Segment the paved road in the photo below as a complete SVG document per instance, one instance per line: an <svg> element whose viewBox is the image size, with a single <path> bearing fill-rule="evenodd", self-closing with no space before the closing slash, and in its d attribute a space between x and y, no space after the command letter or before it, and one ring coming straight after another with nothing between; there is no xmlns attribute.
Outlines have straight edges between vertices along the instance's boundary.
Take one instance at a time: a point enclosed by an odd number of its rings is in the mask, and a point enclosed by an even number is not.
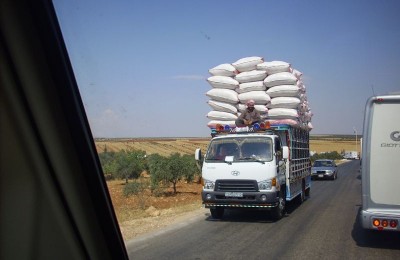
<svg viewBox="0 0 400 260"><path fill-rule="evenodd" d="M127 247L130 259L256 259L400 259L400 234L365 231L361 228L358 220L361 201L361 178L359 170L359 161L352 161L339 166L339 173L337 181L313 181L311 195L302 205L289 205L288 212L284 218L277 222L272 222L264 211L228 211L225 218L219 221L213 220L205 209L199 216L173 229L163 231L144 239L134 240L127 243Z"/></svg>

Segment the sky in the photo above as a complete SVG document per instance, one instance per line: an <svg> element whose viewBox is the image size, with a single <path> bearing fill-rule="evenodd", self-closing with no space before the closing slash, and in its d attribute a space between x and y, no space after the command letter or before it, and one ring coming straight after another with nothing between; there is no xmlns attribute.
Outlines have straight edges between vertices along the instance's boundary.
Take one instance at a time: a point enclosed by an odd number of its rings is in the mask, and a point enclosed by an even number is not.
<svg viewBox="0 0 400 260"><path fill-rule="evenodd" d="M212 109L206 102L210 99L204 94L212 88L206 79L211 76L207 70L224 63L232 63L242 58L253 56L263 57L265 61L281 60L290 63L293 68L302 72L308 100L313 116L311 134L362 134L365 103L369 97L400 91L399 77L400 65L400 1L392 0L323 1L319 0L251 0L245 1L231 0L173 1L151 0L146 1L126 0L107 1L103 0L54 0L55 8L93 135L97 138L144 137L210 137L210 130L206 125L210 121L206 116Z"/></svg>

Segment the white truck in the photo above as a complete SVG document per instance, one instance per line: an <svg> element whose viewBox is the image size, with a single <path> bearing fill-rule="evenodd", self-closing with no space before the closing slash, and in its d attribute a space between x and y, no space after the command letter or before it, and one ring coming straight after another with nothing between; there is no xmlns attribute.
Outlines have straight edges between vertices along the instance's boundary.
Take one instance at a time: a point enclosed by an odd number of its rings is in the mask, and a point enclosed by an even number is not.
<svg viewBox="0 0 400 260"><path fill-rule="evenodd" d="M195 157L197 161L202 162L202 179L203 183L202 200L205 207L210 209L212 217L218 219L223 217L224 209L233 208L241 209L248 208L270 210L274 219L280 219L285 213L286 202L297 198L300 203L310 194L311 184L311 165L309 153L309 130L288 125L279 125L257 124L252 127L242 128L217 127L209 144L204 158L202 158L200 149L196 150Z"/></svg>
<svg viewBox="0 0 400 260"><path fill-rule="evenodd" d="M356 151L345 151L343 157L345 159L359 159L358 152Z"/></svg>
<svg viewBox="0 0 400 260"><path fill-rule="evenodd" d="M400 95L387 95L383 96L377 96L369 98L366 104L363 130L362 161L361 165L362 179L362 208L360 216L363 229L368 229L377 230L400 231L399 223L400 219L400 191L399 187L400 181Z"/></svg>

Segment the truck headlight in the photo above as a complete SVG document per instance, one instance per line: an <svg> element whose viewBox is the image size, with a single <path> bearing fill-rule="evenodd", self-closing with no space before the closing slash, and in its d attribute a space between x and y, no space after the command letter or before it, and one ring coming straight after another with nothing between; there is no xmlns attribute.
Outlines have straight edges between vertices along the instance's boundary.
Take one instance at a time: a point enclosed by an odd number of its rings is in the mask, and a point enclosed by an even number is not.
<svg viewBox="0 0 400 260"><path fill-rule="evenodd" d="M272 187L272 180L263 180L265 181L258 182L258 186L259 190L270 190Z"/></svg>
<svg viewBox="0 0 400 260"><path fill-rule="evenodd" d="M209 180L203 179L204 184L203 187L204 189L209 190L214 190L215 184L215 183Z"/></svg>

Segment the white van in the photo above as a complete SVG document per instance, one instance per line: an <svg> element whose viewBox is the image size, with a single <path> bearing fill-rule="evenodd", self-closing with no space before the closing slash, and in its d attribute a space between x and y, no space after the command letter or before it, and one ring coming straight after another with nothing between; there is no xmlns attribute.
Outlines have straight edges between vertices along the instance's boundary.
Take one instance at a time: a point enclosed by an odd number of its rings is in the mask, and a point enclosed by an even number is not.
<svg viewBox="0 0 400 260"><path fill-rule="evenodd" d="M363 132L362 159L362 202L361 221L363 228L368 229L379 230L400 231L399 223L400 221L400 95L372 96L366 103Z"/></svg>

